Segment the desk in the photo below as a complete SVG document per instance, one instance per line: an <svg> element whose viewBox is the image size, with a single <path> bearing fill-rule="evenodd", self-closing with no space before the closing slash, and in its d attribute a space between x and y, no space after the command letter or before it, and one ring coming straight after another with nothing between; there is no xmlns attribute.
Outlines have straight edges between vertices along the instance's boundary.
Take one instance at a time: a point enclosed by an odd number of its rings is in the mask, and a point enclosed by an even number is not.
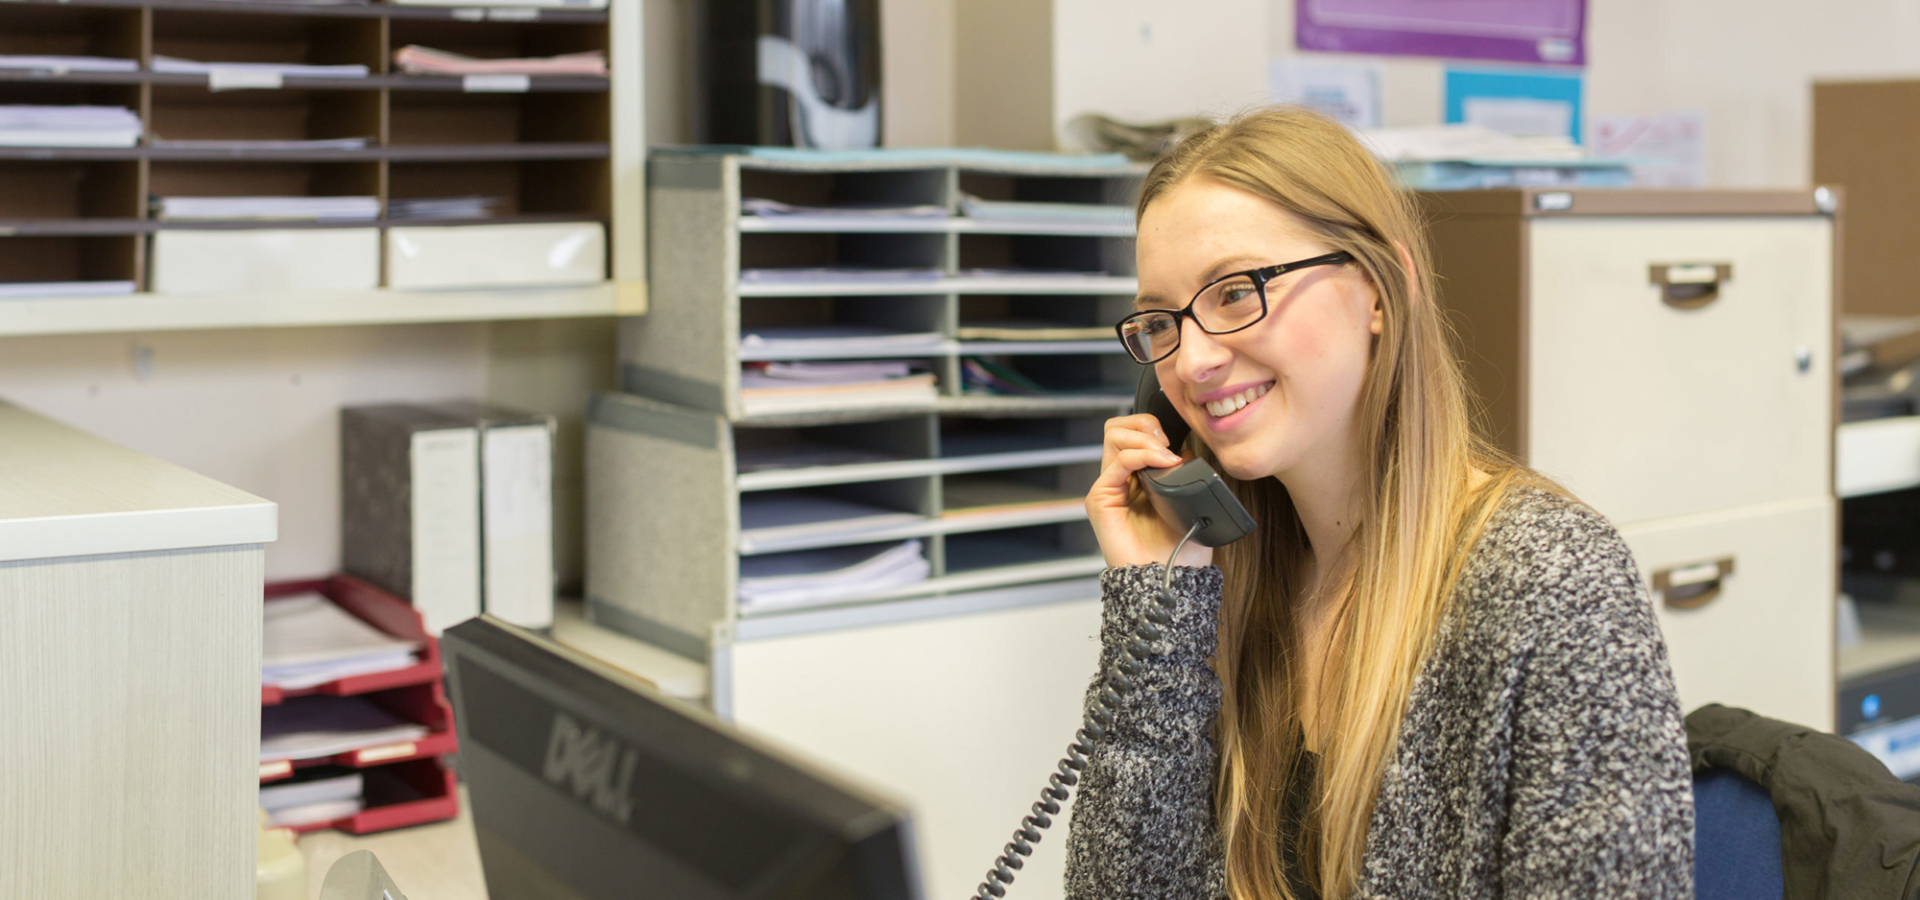
<svg viewBox="0 0 1920 900"><path fill-rule="evenodd" d="M276 537L277 508L270 502L0 401L0 686L0 865L0 896L57 900L120 897L193 897L202 900L250 900L254 896L263 544Z"/></svg>
<svg viewBox="0 0 1920 900"><path fill-rule="evenodd" d="M483 900L487 898L465 787L460 790L460 815L454 820L357 837L332 830L315 831L300 837L298 845L308 864L309 895L317 897L327 872L334 862L348 853L364 849L372 852L409 900Z"/></svg>

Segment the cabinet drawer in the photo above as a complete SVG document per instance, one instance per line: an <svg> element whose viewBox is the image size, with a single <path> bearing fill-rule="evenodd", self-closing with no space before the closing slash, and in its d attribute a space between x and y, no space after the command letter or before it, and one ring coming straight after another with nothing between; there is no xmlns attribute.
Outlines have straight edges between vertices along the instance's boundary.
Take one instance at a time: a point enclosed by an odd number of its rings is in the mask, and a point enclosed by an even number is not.
<svg viewBox="0 0 1920 900"><path fill-rule="evenodd" d="M517 224L448 226L398 226L387 229L386 260L389 287L405 289L429 289L549 286L599 283L605 277L605 229L600 223L535 223Z"/></svg>
<svg viewBox="0 0 1920 900"><path fill-rule="evenodd" d="M1831 500L1804 500L1621 530L1642 572L1653 589L1653 601L1668 647L1684 711L1713 701L1826 730L1834 726L1835 512Z"/></svg>
<svg viewBox="0 0 1920 900"><path fill-rule="evenodd" d="M1529 256L1527 458L1616 522L1636 522L1829 493L1831 441L1831 223L1823 217L1547 219L1532 224ZM1689 280L1717 278L1717 292ZM1664 289L1658 277L1677 283Z"/></svg>

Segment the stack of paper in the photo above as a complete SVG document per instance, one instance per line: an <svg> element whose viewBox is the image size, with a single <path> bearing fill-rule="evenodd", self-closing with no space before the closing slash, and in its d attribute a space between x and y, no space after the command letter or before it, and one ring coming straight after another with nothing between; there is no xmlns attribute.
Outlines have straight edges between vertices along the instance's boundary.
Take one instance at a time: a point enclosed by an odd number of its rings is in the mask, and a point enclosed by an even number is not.
<svg viewBox="0 0 1920 900"><path fill-rule="evenodd" d="M135 290L135 283L130 280L104 280L100 281L55 282L28 282L0 283L0 300L25 298L110 296L132 294Z"/></svg>
<svg viewBox="0 0 1920 900"><path fill-rule="evenodd" d="M945 207L931 204L913 205L853 204L826 206L795 205L764 198L743 198L740 211L745 215L767 218L796 219L822 218L839 220L932 219L945 219L950 215Z"/></svg>
<svg viewBox="0 0 1920 900"><path fill-rule="evenodd" d="M137 144L142 133L141 118L130 109L114 106L0 105L0 146L85 147L131 147Z"/></svg>
<svg viewBox="0 0 1920 900"><path fill-rule="evenodd" d="M608 73L606 54L599 50L537 58L481 59L417 45L408 45L393 53L394 64L402 73L419 75L564 75L605 77Z"/></svg>
<svg viewBox="0 0 1920 900"><path fill-rule="evenodd" d="M494 215L496 208L504 203L505 197L470 196L389 199L387 206L389 219L431 220L488 218Z"/></svg>
<svg viewBox="0 0 1920 900"><path fill-rule="evenodd" d="M344 677L388 671L413 665L422 642L392 636L353 616L316 592L268 602L264 614L262 665L264 684L289 689L312 687Z"/></svg>
<svg viewBox="0 0 1920 900"><path fill-rule="evenodd" d="M810 491L770 491L743 494L740 501L740 551L747 554L774 552L811 546L830 540L854 539L861 535L919 523L924 518L917 514L883 508Z"/></svg>
<svg viewBox="0 0 1920 900"><path fill-rule="evenodd" d="M962 360L962 390L969 393L985 393L1018 396L1035 396L1049 393L1046 388L1014 369L988 360L970 357Z"/></svg>
<svg viewBox="0 0 1920 900"><path fill-rule="evenodd" d="M20 69L48 71L57 74L69 72L126 72L139 71L138 60L84 56L38 55L18 55L0 54L0 69Z"/></svg>
<svg viewBox="0 0 1920 900"><path fill-rule="evenodd" d="M742 358L752 360L833 358L849 356L935 354L944 352L944 342L940 332L894 332L875 327L855 325L755 327L741 337Z"/></svg>
<svg viewBox="0 0 1920 900"><path fill-rule="evenodd" d="M330 196L314 197L292 196L188 197L155 197L154 208L158 218L165 220L281 220L360 221L377 219L380 209L378 198L371 196Z"/></svg>
<svg viewBox="0 0 1920 900"><path fill-rule="evenodd" d="M932 406L937 399L933 374L913 374L909 362L886 360L856 362L790 362L750 363L743 367L740 392L745 413L751 415L896 406Z"/></svg>
<svg viewBox="0 0 1920 900"><path fill-rule="evenodd" d="M957 328L956 337L963 341L1053 341L1110 339L1117 337L1113 328L1108 326L1078 326L1052 322L1007 320L1009 321L987 321L964 324Z"/></svg>
<svg viewBox="0 0 1920 900"><path fill-rule="evenodd" d="M765 612L835 602L919 582L929 578L931 568L919 540L912 540L876 551L873 547L839 547L768 556L741 557L738 595L742 612Z"/></svg>
<svg viewBox="0 0 1920 900"><path fill-rule="evenodd" d="M751 268L741 270L740 281L744 284L791 284L798 285L845 282L868 283L904 282L908 283L938 280L943 276L938 268L881 268L846 266L840 267Z"/></svg>
<svg viewBox="0 0 1920 900"><path fill-rule="evenodd" d="M353 78L367 77L371 72L368 66L359 64L315 65L286 63L203 62L155 54L150 65L151 71L158 73L189 74L245 73L286 77Z"/></svg>
<svg viewBox="0 0 1920 900"><path fill-rule="evenodd" d="M1079 226L1106 229L1131 229L1134 224L1134 209L1128 206L1099 204L989 201L970 195L963 195L960 208L967 217L983 221L1017 224L1044 225L1067 227Z"/></svg>
<svg viewBox="0 0 1920 900"><path fill-rule="evenodd" d="M948 475L943 480L944 518L958 518L1011 512L1072 514L1084 510L1085 494L1077 496L1058 489L1028 482L1014 480L994 473Z"/></svg>
<svg viewBox="0 0 1920 900"><path fill-rule="evenodd" d="M260 150L365 150L371 142L368 137L356 137L308 140L235 140L167 139L156 136L151 142L152 147L164 149L185 149L222 152Z"/></svg>
<svg viewBox="0 0 1920 900"><path fill-rule="evenodd" d="M421 739L429 733L424 725L406 721L362 696L317 695L290 699L283 703L261 708L260 760L297 760L323 757L365 748Z"/></svg>
<svg viewBox="0 0 1920 900"><path fill-rule="evenodd" d="M297 780L264 785L259 788L259 804L268 814L275 827L294 827L332 821L356 814L362 810L364 785L361 773L332 767L320 767L311 776L304 772L296 776Z"/></svg>

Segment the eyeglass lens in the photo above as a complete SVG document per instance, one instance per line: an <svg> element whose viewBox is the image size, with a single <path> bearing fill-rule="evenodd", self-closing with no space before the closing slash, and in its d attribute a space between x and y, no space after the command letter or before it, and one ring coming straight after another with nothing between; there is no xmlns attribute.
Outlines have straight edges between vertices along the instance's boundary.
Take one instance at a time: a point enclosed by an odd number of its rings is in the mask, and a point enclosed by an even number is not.
<svg viewBox="0 0 1920 900"><path fill-rule="evenodd" d="M1210 333L1225 333L1248 327L1264 314L1259 285L1249 276L1236 275L1209 286L1192 302L1191 313L1203 330ZM1173 352L1180 343L1180 317L1174 311L1157 311L1130 318L1123 326L1123 340L1132 356L1142 363L1155 361Z"/></svg>

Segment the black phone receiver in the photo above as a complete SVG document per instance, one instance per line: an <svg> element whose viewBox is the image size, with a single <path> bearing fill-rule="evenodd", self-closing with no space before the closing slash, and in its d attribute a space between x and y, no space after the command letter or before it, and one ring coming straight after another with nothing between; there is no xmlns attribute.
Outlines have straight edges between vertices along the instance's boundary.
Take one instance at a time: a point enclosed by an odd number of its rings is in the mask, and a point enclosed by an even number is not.
<svg viewBox="0 0 1920 900"><path fill-rule="evenodd" d="M1212 467L1203 460L1195 458L1175 467L1142 469L1137 473L1152 503L1161 516L1185 530L1201 523L1192 540L1207 547L1219 547L1241 539L1256 529L1255 521ZM1170 448L1177 454L1192 430L1161 388L1155 370L1149 366L1144 368L1136 390L1135 412L1153 414L1168 439Z"/></svg>

